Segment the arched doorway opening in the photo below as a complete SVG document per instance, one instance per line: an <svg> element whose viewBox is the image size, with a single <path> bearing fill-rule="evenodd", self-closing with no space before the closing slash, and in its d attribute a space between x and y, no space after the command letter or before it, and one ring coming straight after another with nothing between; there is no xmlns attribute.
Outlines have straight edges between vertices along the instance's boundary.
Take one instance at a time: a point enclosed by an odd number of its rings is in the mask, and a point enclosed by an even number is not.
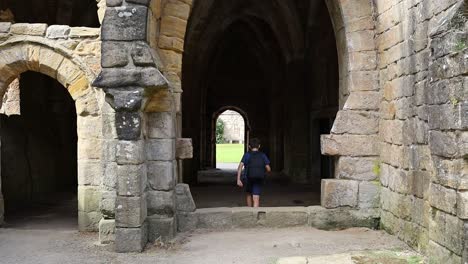
<svg viewBox="0 0 468 264"><path fill-rule="evenodd" d="M248 150L248 143L250 131L250 127L246 113L241 110L234 107L225 107L216 112L213 119L213 123L214 131L212 132L214 136L213 153L214 162L213 163L217 169L222 169L235 170L244 153Z"/></svg>
<svg viewBox="0 0 468 264"><path fill-rule="evenodd" d="M280 201L269 205L274 206L311 205L319 204L321 179L334 177L333 159L320 155L320 135L330 133L331 127L346 93L340 90L340 79L338 67L337 41L328 9L325 1L273 1L269 2L244 0L236 2L209 1L203 4L195 2L186 35L182 72L183 102L182 106L183 124L183 137L193 138L194 159L184 164L184 182L197 184L199 172L212 166L212 145L210 133L213 113L225 105L235 105L243 109L250 118L250 136L262 140L263 150L270 158L274 172L273 181L283 188L269 200ZM191 189L197 203L196 188ZM287 201L277 198L290 197ZM217 201L227 196L221 195ZM233 206L227 202L224 206Z"/></svg>
<svg viewBox="0 0 468 264"><path fill-rule="evenodd" d="M12 107L16 104L19 111L11 116L0 114L1 158L1 188L5 205L5 225L16 227L38 227L52 225L56 228L66 227L76 229L78 212L77 207L77 119L75 103L68 91L56 80L40 73L29 71L20 75L9 87L4 107Z"/></svg>

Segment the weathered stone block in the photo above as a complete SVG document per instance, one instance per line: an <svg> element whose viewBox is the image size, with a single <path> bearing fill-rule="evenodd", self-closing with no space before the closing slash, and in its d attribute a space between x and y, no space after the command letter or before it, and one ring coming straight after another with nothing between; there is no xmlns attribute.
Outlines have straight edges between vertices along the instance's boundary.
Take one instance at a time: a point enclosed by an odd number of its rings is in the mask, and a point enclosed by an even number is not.
<svg viewBox="0 0 468 264"><path fill-rule="evenodd" d="M380 197L380 189L381 187L379 182L368 182L364 181L359 183L359 187L358 202L359 208L377 208L379 207Z"/></svg>
<svg viewBox="0 0 468 264"><path fill-rule="evenodd" d="M102 244L107 244L111 243L115 241L115 220L113 219L102 219L99 223L99 242Z"/></svg>
<svg viewBox="0 0 468 264"><path fill-rule="evenodd" d="M177 215L177 227L179 232L188 232L196 229L198 225L198 214L195 212L178 212Z"/></svg>
<svg viewBox="0 0 468 264"><path fill-rule="evenodd" d="M233 227L236 228L252 228L257 226L258 218L259 211L257 211L251 208L233 208L232 211L232 219Z"/></svg>
<svg viewBox="0 0 468 264"><path fill-rule="evenodd" d="M187 26L187 20L186 20L172 16L163 16L161 22L161 35L169 36L170 37L175 37L180 39L184 39Z"/></svg>
<svg viewBox="0 0 468 264"><path fill-rule="evenodd" d="M98 139L79 139L78 142L78 160L86 160L99 159L102 151L102 140Z"/></svg>
<svg viewBox="0 0 468 264"><path fill-rule="evenodd" d="M131 164L135 164L137 165L142 163L145 161L144 154L144 149L145 149L143 141L139 140L140 141L119 141L117 145L117 151L116 155L117 163L120 165Z"/></svg>
<svg viewBox="0 0 468 264"><path fill-rule="evenodd" d="M148 191L147 196L148 212L150 216L155 214L160 215L173 216L175 209L175 199L173 191Z"/></svg>
<svg viewBox="0 0 468 264"><path fill-rule="evenodd" d="M69 26L65 25L53 25L48 27L46 33L46 37L52 39L67 39L70 33L71 29Z"/></svg>
<svg viewBox="0 0 468 264"><path fill-rule="evenodd" d="M412 194L419 198L427 198L430 182L431 176L429 172L425 171L415 171L414 170L412 180L413 178L412 189Z"/></svg>
<svg viewBox="0 0 468 264"><path fill-rule="evenodd" d="M99 223L102 218L100 212L84 212L78 211L78 230L81 232L97 232L99 229Z"/></svg>
<svg viewBox="0 0 468 264"><path fill-rule="evenodd" d="M176 196L176 205L177 211L188 212L193 212L196 210L196 206L190 191L190 188L188 184L177 184L175 188Z"/></svg>
<svg viewBox="0 0 468 264"><path fill-rule="evenodd" d="M229 208L208 208L204 209L197 209L198 219L198 228L209 229L228 229L232 228L233 224L232 215L232 210Z"/></svg>
<svg viewBox="0 0 468 264"><path fill-rule="evenodd" d="M363 91L361 92L355 92L351 93L346 102L344 106L344 110L378 110L381 100L381 95L379 92L373 91Z"/></svg>
<svg viewBox="0 0 468 264"><path fill-rule="evenodd" d="M458 142L455 134L447 132L431 131L429 133L429 144L432 154L444 157L453 158L458 156Z"/></svg>
<svg viewBox="0 0 468 264"><path fill-rule="evenodd" d="M136 112L116 112L116 128L117 134L119 139L124 140L138 140L141 136L142 123L140 113Z"/></svg>
<svg viewBox="0 0 468 264"><path fill-rule="evenodd" d="M147 140L146 149L146 154L147 160L152 161L171 161L175 159L175 139L149 139L151 140Z"/></svg>
<svg viewBox="0 0 468 264"><path fill-rule="evenodd" d="M464 237L463 230L463 221L456 217L438 210L435 210L431 218L429 228L429 238L439 244L444 246L449 249L458 255L462 255L463 249L463 241Z"/></svg>
<svg viewBox="0 0 468 264"><path fill-rule="evenodd" d="M12 24L10 29L10 33L14 34L23 35L44 36L46 32L47 26L47 24L39 24L19 23L15 23L17 24Z"/></svg>
<svg viewBox="0 0 468 264"><path fill-rule="evenodd" d="M176 157L178 160L189 159L193 158L193 148L192 139L188 138L177 138L176 143Z"/></svg>
<svg viewBox="0 0 468 264"><path fill-rule="evenodd" d="M456 191L452 189L446 188L438 184L431 183L430 185L429 196L429 200L432 206L436 207L436 208L446 212L454 214L456 213L456 209L457 195Z"/></svg>
<svg viewBox="0 0 468 264"><path fill-rule="evenodd" d="M146 196L136 197L127 197L117 196L116 201L116 208L115 213L116 211L115 219L117 227L127 227L125 228L134 227L141 227L145 220L147 216L147 209Z"/></svg>
<svg viewBox="0 0 468 264"><path fill-rule="evenodd" d="M362 52L353 52L349 54L349 60L354 62L350 65L350 71L364 71L375 70L377 66L377 55L375 51L364 51Z"/></svg>
<svg viewBox="0 0 468 264"><path fill-rule="evenodd" d="M152 53L151 52L151 48L147 43L143 42L137 42L133 47L131 54L133 61L134 65L139 66L155 66L155 64Z"/></svg>
<svg viewBox="0 0 468 264"><path fill-rule="evenodd" d="M101 184L101 180L103 175L102 164L99 160L80 160L78 163L78 184L81 185L91 185L98 186Z"/></svg>
<svg viewBox="0 0 468 264"><path fill-rule="evenodd" d="M322 179L321 200L321 205L324 207L329 209L334 208L347 206L354 207L358 206L358 189L359 183L356 181L348 180Z"/></svg>
<svg viewBox="0 0 468 264"><path fill-rule="evenodd" d="M191 9L189 4L182 2L184 1L179 1L177 2L171 2L167 3L164 7L164 14L169 16L173 16L184 20L188 20L189 18L190 13Z"/></svg>
<svg viewBox="0 0 468 264"><path fill-rule="evenodd" d="M275 208L271 210L265 210L266 212L264 224L267 227L279 228L284 227L289 227L306 226L308 223L308 209L305 207L288 207L284 208L278 207L280 208Z"/></svg>
<svg viewBox="0 0 468 264"><path fill-rule="evenodd" d="M105 68L116 67L123 67L127 65L129 61L128 56L128 49L127 51L128 44L124 42L104 41L102 44L101 65Z"/></svg>
<svg viewBox="0 0 468 264"><path fill-rule="evenodd" d="M466 191L464 192L458 192L457 197L457 215L462 219L468 220L468 192Z"/></svg>
<svg viewBox="0 0 468 264"><path fill-rule="evenodd" d="M100 203L101 199L101 192L98 187L94 186L78 186L78 210L82 212L99 212Z"/></svg>
<svg viewBox="0 0 468 264"><path fill-rule="evenodd" d="M369 181L376 180L377 176L374 172L374 168L380 165L377 158L364 158L340 157L338 161L336 170L337 174L337 178L342 179Z"/></svg>
<svg viewBox="0 0 468 264"><path fill-rule="evenodd" d="M176 166L175 162L161 161L148 161L148 182L150 187L154 190L163 191L167 191L172 190L175 186L176 179L174 173L174 166Z"/></svg>
<svg viewBox="0 0 468 264"><path fill-rule="evenodd" d="M145 222L141 227L133 228L125 228L117 227L115 237L116 237L115 242L115 248L117 252L121 253L138 252L142 252L145 247L148 240L148 227Z"/></svg>
<svg viewBox="0 0 468 264"><path fill-rule="evenodd" d="M336 156L378 156L377 141L377 136L347 135L321 135L321 151L323 155Z"/></svg>
<svg viewBox="0 0 468 264"><path fill-rule="evenodd" d="M430 129L458 129L466 127L466 115L463 109L467 109L464 103L460 103L456 106L449 104L430 106L425 107L425 111L428 117L428 123Z"/></svg>
<svg viewBox="0 0 468 264"><path fill-rule="evenodd" d="M331 131L334 134L356 134L360 135L377 134L379 126L378 117L376 113L369 112L353 111L339 111L336 118Z"/></svg>
<svg viewBox="0 0 468 264"><path fill-rule="evenodd" d="M108 219L111 218L115 218L115 207L116 209L115 203L117 196L115 191L102 191L101 198L100 207L100 211L104 218Z"/></svg>
<svg viewBox="0 0 468 264"><path fill-rule="evenodd" d="M119 7L107 9L102 26L102 40L123 40L127 41L134 40L145 40L146 38L147 18L148 8L144 6L133 6L128 5Z"/></svg>
<svg viewBox="0 0 468 264"><path fill-rule="evenodd" d="M165 242L170 240L174 238L176 234L175 218L156 215L147 217L148 227L148 241L152 243L158 240Z"/></svg>
<svg viewBox="0 0 468 264"><path fill-rule="evenodd" d="M175 118L173 114L169 112L162 112L158 113L148 113L148 135L150 138L159 139L175 138L175 124L174 122Z"/></svg>
<svg viewBox="0 0 468 264"><path fill-rule="evenodd" d="M72 27L69 34L70 38L82 38L97 37L99 36L101 31L100 30L99 28L79 27Z"/></svg>
<svg viewBox="0 0 468 264"><path fill-rule="evenodd" d="M104 171L102 182L102 185L105 189L110 190L115 190L117 186L117 170L118 166L116 162L107 162L102 164Z"/></svg>
<svg viewBox="0 0 468 264"><path fill-rule="evenodd" d="M117 192L119 196L140 196L143 194L146 187L147 180L147 174L146 176L147 171L145 163L140 165L119 165L117 171L117 180L118 182L117 187Z"/></svg>
<svg viewBox="0 0 468 264"><path fill-rule="evenodd" d="M10 30L12 23L10 22L0 22L0 33L8 33Z"/></svg>
<svg viewBox="0 0 468 264"><path fill-rule="evenodd" d="M325 230L332 230L343 229L353 227L365 227L374 229L378 227L379 221L379 215L371 212L363 211L352 210L345 208L331 209L327 209L320 206L314 206L308 207L309 213L309 225L312 227Z"/></svg>
<svg viewBox="0 0 468 264"><path fill-rule="evenodd" d="M154 89L164 89L168 87L168 82L158 69L151 67L146 67L144 68L135 69L121 68L103 68L99 75L94 82L92 86L103 88L107 88L134 87L142 87Z"/></svg>
<svg viewBox="0 0 468 264"><path fill-rule="evenodd" d="M428 250L427 249L428 255L429 260L430 259L431 263L446 263L455 264L462 263L461 257L458 256L444 247L440 245L433 241L429 241Z"/></svg>
<svg viewBox="0 0 468 264"><path fill-rule="evenodd" d="M130 90L129 88L123 89L108 89L106 96L106 100L111 106L115 111L122 112L120 111L129 112L137 112L140 110L143 98L144 98L144 89L137 87L132 87Z"/></svg>
<svg viewBox="0 0 468 264"><path fill-rule="evenodd" d="M449 159L441 158L437 156L432 156L434 164L435 176L432 180L435 182L454 189L467 190L468 186L466 182L467 176L467 169L464 165L465 160L459 159Z"/></svg>
<svg viewBox="0 0 468 264"><path fill-rule="evenodd" d="M102 133L102 118L100 117L95 117L91 116L83 117L79 116L77 122L77 131L80 138L90 138L92 139L101 137Z"/></svg>
<svg viewBox="0 0 468 264"><path fill-rule="evenodd" d="M378 90L378 72L376 71L356 71L354 72L350 72L349 75L349 87L350 91L354 92L355 91L373 91Z"/></svg>

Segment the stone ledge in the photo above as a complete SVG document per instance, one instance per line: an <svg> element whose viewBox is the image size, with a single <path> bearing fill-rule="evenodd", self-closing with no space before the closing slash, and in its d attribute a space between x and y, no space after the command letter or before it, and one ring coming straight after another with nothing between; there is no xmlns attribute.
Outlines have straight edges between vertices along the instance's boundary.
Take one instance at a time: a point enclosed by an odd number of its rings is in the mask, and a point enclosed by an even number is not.
<svg viewBox="0 0 468 264"><path fill-rule="evenodd" d="M323 155L334 156L349 156L353 157L360 156L366 157L367 156L378 156L377 136L353 135L321 135L321 151Z"/></svg>
<svg viewBox="0 0 468 264"><path fill-rule="evenodd" d="M379 224L379 215L377 210L355 210L347 208L331 209L327 209L320 206L312 206L310 207L276 207L254 208L243 207L229 208L212 208L198 209L193 213L187 213L181 212L178 216L178 232L185 232L197 229L208 229L212 230L242 228L256 228L260 227L273 228L303 227L307 226L325 230L332 230L349 228L354 227L366 227L376 229Z"/></svg>

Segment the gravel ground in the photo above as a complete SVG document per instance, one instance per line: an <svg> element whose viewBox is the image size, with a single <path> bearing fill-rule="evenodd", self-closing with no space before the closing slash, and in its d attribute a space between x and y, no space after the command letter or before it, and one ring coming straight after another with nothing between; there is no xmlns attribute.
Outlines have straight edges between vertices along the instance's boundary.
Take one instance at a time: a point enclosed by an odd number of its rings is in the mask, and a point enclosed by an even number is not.
<svg viewBox="0 0 468 264"><path fill-rule="evenodd" d="M184 264L225 264L237 263L242 264L269 264L274 263L280 258L296 256L321 256L368 250L407 250L406 245L395 238L383 232L359 228L340 231L324 231L308 228L270 229L249 229L209 232L211 231L200 231L179 235L177 240L170 244L160 245L150 245L143 254L121 254L113 252L113 245L102 246L96 243L98 238L96 233L79 233L73 230L47 228L42 225L40 229L30 229L6 228L0 229L0 264L10 264L73 263L81 264L92 263L121 263L130 264L134 263L143 264L147 263Z"/></svg>

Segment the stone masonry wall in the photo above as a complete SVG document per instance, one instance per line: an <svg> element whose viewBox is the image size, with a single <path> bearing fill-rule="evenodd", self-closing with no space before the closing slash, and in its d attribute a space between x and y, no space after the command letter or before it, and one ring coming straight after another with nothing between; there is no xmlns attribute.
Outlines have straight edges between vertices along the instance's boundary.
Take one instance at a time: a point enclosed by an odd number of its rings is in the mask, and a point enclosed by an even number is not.
<svg viewBox="0 0 468 264"><path fill-rule="evenodd" d="M380 111L380 177L383 187L381 201L381 224L384 229L400 238L413 247L428 254L430 263L462 263L463 248L466 243L463 233L463 222L457 210L466 211L466 204L463 204L463 193L459 191L457 200L457 190L460 186L454 184L462 177L462 167L467 166L458 147L462 140L462 133L453 131L466 129L461 120L463 102L466 98L462 91L463 83L460 77L454 77L463 73L463 58L466 53L440 52L441 46L447 52L447 44L437 44L438 39L430 40L430 34L434 32L450 19L463 1L396 0L392 1L376 1L376 10L377 22L376 27L382 100ZM453 75L439 76L435 70L442 59L437 58L446 55L450 63L439 67L453 71ZM440 122L451 122L449 126L440 125ZM466 44L466 30L464 34Z"/></svg>

